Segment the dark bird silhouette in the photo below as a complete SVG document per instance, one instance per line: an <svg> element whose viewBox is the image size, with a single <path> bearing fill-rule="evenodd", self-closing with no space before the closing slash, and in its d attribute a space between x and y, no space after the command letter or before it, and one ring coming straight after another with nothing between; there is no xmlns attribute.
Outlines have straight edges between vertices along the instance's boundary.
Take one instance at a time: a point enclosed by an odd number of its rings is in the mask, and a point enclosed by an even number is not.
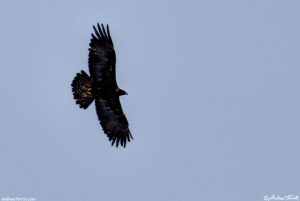
<svg viewBox="0 0 300 201"><path fill-rule="evenodd" d="M128 122L121 106L119 98L122 95L128 95L125 91L119 88L116 81L116 56L113 43L110 35L109 26L105 27L101 23L101 28L98 22L97 27L93 26L95 34L91 33L91 37L89 52L89 60L88 58L90 77L86 72L82 71L76 75L72 83L72 89L74 98L79 106L84 109L88 108L91 103L95 100L96 110L99 120L104 132L112 143L112 147L115 143L117 148L120 142L122 147L126 147L126 143L132 139L133 139L128 126Z"/></svg>

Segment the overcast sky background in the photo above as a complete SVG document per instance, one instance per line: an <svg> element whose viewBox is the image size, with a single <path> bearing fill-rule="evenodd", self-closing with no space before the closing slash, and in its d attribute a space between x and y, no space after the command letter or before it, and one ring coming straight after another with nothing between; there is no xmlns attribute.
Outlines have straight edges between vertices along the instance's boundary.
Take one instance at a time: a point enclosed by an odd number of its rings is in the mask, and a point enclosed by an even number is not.
<svg viewBox="0 0 300 201"><path fill-rule="evenodd" d="M228 201L239 200L250 201L263 200L264 195L279 195L300 194L300 78L300 0L251 0L157 1L27 1L1 0L0 5L0 47L1 59L0 88L1 92L0 121L0 197L35 197L37 201L71 201L94 200L117 201ZM111 147L98 122L93 104L85 111L79 108L73 99L70 85L74 75L82 69L87 71L88 47L93 24L98 22L109 23L117 55L117 78L119 86L130 94L120 99L129 122L134 141L124 149Z"/></svg>

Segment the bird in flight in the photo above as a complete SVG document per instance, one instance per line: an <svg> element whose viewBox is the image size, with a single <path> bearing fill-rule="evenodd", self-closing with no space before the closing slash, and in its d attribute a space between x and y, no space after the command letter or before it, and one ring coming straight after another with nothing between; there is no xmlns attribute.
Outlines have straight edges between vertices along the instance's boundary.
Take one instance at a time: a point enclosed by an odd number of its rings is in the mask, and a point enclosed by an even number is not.
<svg viewBox="0 0 300 201"><path fill-rule="evenodd" d="M123 95L127 95L126 91L119 88L116 81L116 56L113 43L110 34L109 27L107 24L106 28L98 23L97 27L93 26L95 34L91 34L88 63L90 76L83 70L79 73L77 73L71 84L72 88L73 96L80 108L87 109L91 103L95 100L96 109L97 115L104 132L111 142L112 147L115 144L117 148L119 144L125 148L127 141L129 142L133 138L129 129L127 120L120 103L119 97Z"/></svg>

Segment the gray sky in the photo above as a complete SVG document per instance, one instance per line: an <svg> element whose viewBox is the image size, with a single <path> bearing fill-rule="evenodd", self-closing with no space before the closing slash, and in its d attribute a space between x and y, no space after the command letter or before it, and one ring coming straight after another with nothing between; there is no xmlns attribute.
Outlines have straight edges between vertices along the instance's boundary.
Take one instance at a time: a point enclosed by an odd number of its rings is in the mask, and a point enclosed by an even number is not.
<svg viewBox="0 0 300 201"><path fill-rule="evenodd" d="M279 195L300 194L300 161L299 157L300 147L300 59L300 2L296 0L264 0L244 1L238 0L166 1L15 1L1 0L0 5L0 52L2 56L0 60L1 71L0 78L1 99L0 156L1 163L0 180L0 197L35 197L37 201L78 201L87 200L124 201L226 201L241 200L250 201L263 200L264 195ZM130 124L130 128L135 140L124 149L111 147L98 122L93 104L85 111L78 108L73 99L70 85L74 75L82 69L87 71L88 46L93 23L109 23L117 55L117 77L119 86L130 94L120 99Z"/></svg>

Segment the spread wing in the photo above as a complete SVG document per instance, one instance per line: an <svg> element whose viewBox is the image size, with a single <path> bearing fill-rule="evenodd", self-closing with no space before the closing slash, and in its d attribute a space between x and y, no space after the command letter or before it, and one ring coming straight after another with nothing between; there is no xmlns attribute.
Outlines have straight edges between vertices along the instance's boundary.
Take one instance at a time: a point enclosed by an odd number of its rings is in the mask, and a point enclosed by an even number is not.
<svg viewBox="0 0 300 201"><path fill-rule="evenodd" d="M100 28L100 26L98 22L97 27L93 26L96 36L93 34L90 35L92 36L89 46L90 44L89 53L89 68L90 74L94 81L99 81L104 80L112 83L112 84L116 83L115 66L116 61L116 57L114 48L112 40L110 34L108 25L107 24L107 29L106 31L102 23Z"/></svg>
<svg viewBox="0 0 300 201"><path fill-rule="evenodd" d="M126 147L126 142L129 141L130 143L130 139L133 139L129 129L128 126L128 122L122 109L119 99L119 97L114 97L106 100L99 98L95 99L97 115L101 125L104 131L107 135L109 139L109 141L112 141L112 147L116 141L116 146L117 148L120 142L121 146Z"/></svg>

